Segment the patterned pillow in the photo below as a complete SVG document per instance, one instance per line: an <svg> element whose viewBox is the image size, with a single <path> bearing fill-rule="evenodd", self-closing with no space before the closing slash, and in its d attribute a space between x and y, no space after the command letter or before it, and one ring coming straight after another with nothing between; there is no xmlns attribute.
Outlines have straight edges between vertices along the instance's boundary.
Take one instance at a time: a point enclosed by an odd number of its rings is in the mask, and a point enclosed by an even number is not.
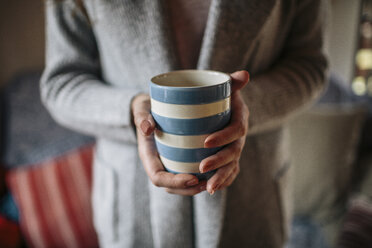
<svg viewBox="0 0 372 248"><path fill-rule="evenodd" d="M93 149L92 145L67 153L64 155L31 167L14 169L9 172L7 176L7 180L10 189L20 210L20 223L21 229L30 247L98 247L97 237L92 223L91 196L92 153Z"/></svg>

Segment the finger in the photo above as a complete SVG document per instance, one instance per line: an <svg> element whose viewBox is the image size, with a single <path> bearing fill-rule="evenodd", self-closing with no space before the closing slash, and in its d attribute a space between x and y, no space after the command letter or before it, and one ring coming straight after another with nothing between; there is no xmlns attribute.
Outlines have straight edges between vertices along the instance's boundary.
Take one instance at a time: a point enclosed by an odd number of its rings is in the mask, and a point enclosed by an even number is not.
<svg viewBox="0 0 372 248"><path fill-rule="evenodd" d="M142 120L142 122L140 124L140 128L142 132L145 136L147 136L151 134L155 131L155 122L151 114L148 114L147 119Z"/></svg>
<svg viewBox="0 0 372 248"><path fill-rule="evenodd" d="M221 190L231 185L235 180L240 171L240 169L239 165L237 166L236 166L233 170L232 174L226 179L224 183L223 183L219 186L217 186L219 187L215 189L217 190Z"/></svg>
<svg viewBox="0 0 372 248"><path fill-rule="evenodd" d="M201 161L199 168L199 170L203 173L216 169L217 169L229 163L235 159L239 159L242 148L242 140L238 140L228 145L221 150L215 154L208 157Z"/></svg>
<svg viewBox="0 0 372 248"><path fill-rule="evenodd" d="M134 123L138 129L139 129L141 134L147 136L151 134L154 131L155 127L155 121L154 121L152 116L150 113L151 106L150 99L148 95L141 94L141 95L136 96L132 103L132 110L134 121Z"/></svg>
<svg viewBox="0 0 372 248"><path fill-rule="evenodd" d="M205 181L203 181L198 184L198 185L184 189L176 189L166 188L166 190L168 193L181 195L188 196L192 196L197 194L201 192L206 190L206 186L207 182Z"/></svg>
<svg viewBox="0 0 372 248"><path fill-rule="evenodd" d="M214 193L220 185L222 185L228 177L232 174L234 167L235 165L236 167L237 162L233 161L223 167L219 168L216 172L207 182L207 190L212 196Z"/></svg>
<svg viewBox="0 0 372 248"><path fill-rule="evenodd" d="M228 126L217 132L213 133L206 138L204 143L204 147L207 148L222 146L230 143L246 135L248 131L248 123L249 113L248 109L241 98L240 93L235 96L236 99L232 101L232 113L231 120Z"/></svg>
<svg viewBox="0 0 372 248"><path fill-rule="evenodd" d="M200 182L199 181L197 177L190 174L174 174L167 172L163 170L164 171L159 171L149 177L155 186L168 188L175 189L185 189L191 186L196 185Z"/></svg>
<svg viewBox="0 0 372 248"><path fill-rule="evenodd" d="M238 71L231 74L232 80L232 91L233 93L243 88L249 81L250 76L248 72L244 70L240 71Z"/></svg>
<svg viewBox="0 0 372 248"><path fill-rule="evenodd" d="M139 155L143 164L145 170L153 184L159 187L176 188L185 188L190 186L197 185L199 181L196 176L189 174L173 174L165 171L162 163L158 155L155 144L154 140L153 135L149 136L138 136Z"/></svg>

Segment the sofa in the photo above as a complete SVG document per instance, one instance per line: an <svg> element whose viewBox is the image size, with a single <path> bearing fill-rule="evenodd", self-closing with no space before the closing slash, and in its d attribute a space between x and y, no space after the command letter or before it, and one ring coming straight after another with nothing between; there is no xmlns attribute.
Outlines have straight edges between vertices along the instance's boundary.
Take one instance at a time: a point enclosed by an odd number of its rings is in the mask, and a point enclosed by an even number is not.
<svg viewBox="0 0 372 248"><path fill-rule="evenodd" d="M56 124L41 104L38 87L40 72L27 72L19 74L1 91L1 133L0 208L0 230L7 230L6 234L0 236L0 247L98 247L97 237L93 227L90 200L92 170L91 165L95 139L66 129ZM363 234L371 228L372 171L371 166L372 162L369 123L369 99L354 96L348 88L333 76L326 92L316 104L291 120L288 129L291 136L290 143L292 158L290 172L293 180L289 183L293 191L291 203L293 207L291 229L287 248L305 248L352 247L355 243L368 245L359 247L372 247L372 240Z"/></svg>

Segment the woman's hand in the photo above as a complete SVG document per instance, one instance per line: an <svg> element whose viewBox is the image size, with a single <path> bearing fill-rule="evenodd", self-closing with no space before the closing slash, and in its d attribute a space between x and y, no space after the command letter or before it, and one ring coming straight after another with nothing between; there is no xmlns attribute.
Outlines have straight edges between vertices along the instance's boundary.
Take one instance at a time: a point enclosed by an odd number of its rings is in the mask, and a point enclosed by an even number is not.
<svg viewBox="0 0 372 248"><path fill-rule="evenodd" d="M165 171L163 166L159 158L154 139L155 122L150 113L151 106L149 96L145 94L138 95L133 100L131 106L133 118L136 127L139 155L147 174L154 185L165 188L167 192L182 195L195 195L207 189L211 195L216 191L228 186L233 182L239 172L239 162L240 154L243 148L248 127L248 118L249 114L248 109L241 96L239 90L245 86L249 80L249 74L245 71L240 71L231 74L232 79L232 93L231 100L232 116L229 125L223 129L208 136L205 141L205 148L221 146L229 144L217 153L203 160L200 165L200 171L204 173L211 170L217 169L216 173L207 181L199 181L198 178L190 174L173 174Z"/></svg>
<svg viewBox="0 0 372 248"><path fill-rule="evenodd" d="M132 113L137 132L137 136L139 155L147 174L154 185L165 188L167 192L182 195L194 195L206 190L206 181L199 182L198 178L189 174L173 174L165 171L163 166L159 158L154 139L153 131L155 130L155 122L150 113L151 106L150 105L150 96L143 94L134 97L131 105Z"/></svg>
<svg viewBox="0 0 372 248"><path fill-rule="evenodd" d="M232 113L231 120L228 126L221 130L211 134L205 139L204 146L207 148L216 147L226 145L224 148L217 153L203 160L200 165L199 170L203 173L216 169L217 169L216 173L207 181L207 191L212 195L216 190L220 190L230 185L234 181L240 170L239 161L241 153L245 143L245 140L248 129L248 125L249 111L241 96L240 91L249 81L249 75L247 71L239 71L231 74L233 80L232 85L232 90L231 103Z"/></svg>

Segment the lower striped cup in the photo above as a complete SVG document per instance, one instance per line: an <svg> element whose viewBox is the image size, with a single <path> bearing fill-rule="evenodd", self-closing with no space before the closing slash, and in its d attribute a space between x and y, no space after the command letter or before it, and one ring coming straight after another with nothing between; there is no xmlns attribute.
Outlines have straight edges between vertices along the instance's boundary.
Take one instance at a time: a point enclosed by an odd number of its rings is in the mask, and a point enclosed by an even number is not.
<svg viewBox="0 0 372 248"><path fill-rule="evenodd" d="M172 173L190 173L195 175L201 180L209 178L214 172L200 173L199 168L200 162L205 158L214 154L219 151L222 147L212 148L204 148L204 141L208 135L221 129L227 125L230 119L231 114L230 107L231 85L231 78L228 74L220 72L207 70L179 70L158 75L152 78L150 84L151 106L151 112L157 124L157 128L155 132L155 140L160 158L166 170Z"/></svg>

